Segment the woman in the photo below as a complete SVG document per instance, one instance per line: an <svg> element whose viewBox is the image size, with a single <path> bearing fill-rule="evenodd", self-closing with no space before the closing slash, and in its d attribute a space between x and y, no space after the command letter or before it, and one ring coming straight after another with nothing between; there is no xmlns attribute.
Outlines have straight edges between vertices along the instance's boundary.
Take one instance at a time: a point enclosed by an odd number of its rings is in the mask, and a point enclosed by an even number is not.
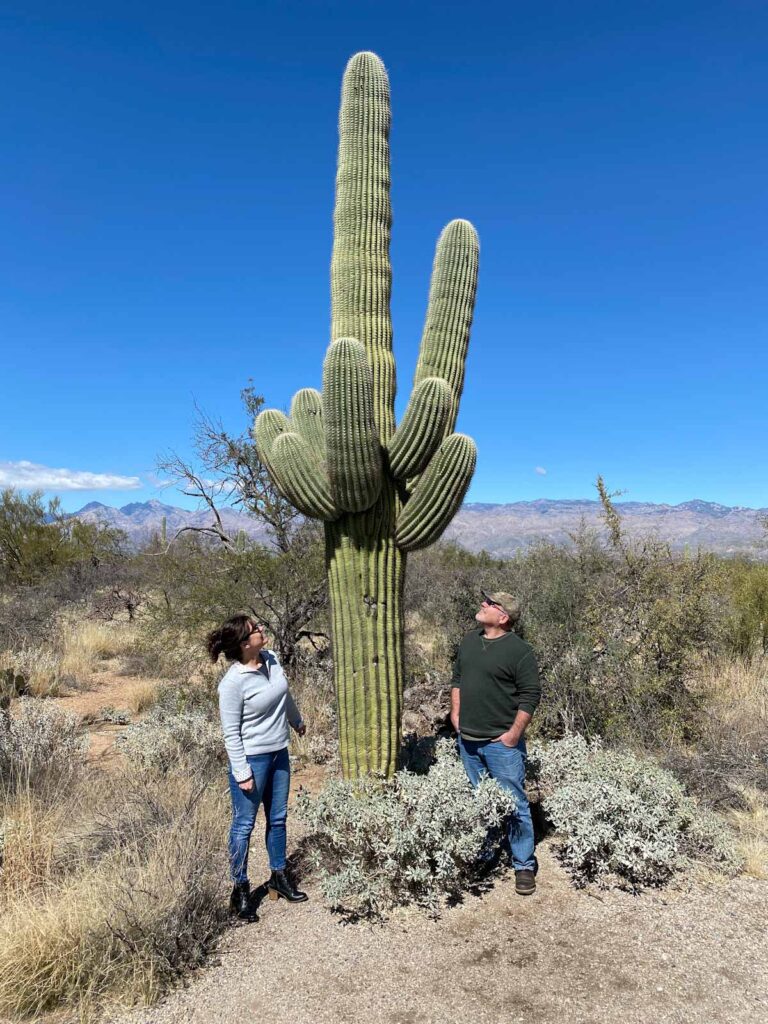
<svg viewBox="0 0 768 1024"><path fill-rule="evenodd" d="M266 844L271 872L268 887L270 898L277 899L281 896L292 903L307 900L306 894L295 889L286 874L286 822L290 775L288 748L289 724L302 736L307 731L289 691L287 681L276 655L265 648L266 639L262 627L245 614L231 617L207 637L207 647L213 663L223 653L231 664L218 686L220 714L230 769L229 782L233 814L228 846L233 889L230 902L230 911L247 920L258 920L250 905L250 888L247 872L249 842L259 806L263 802L266 821Z"/></svg>

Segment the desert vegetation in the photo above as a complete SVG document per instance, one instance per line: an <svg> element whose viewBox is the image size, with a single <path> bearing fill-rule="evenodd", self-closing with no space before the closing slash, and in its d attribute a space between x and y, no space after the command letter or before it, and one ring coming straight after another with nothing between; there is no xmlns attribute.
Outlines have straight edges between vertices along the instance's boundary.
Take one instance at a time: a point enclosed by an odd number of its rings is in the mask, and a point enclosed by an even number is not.
<svg viewBox="0 0 768 1024"><path fill-rule="evenodd" d="M300 796L305 859L329 905L349 917L386 917L393 907L411 904L435 913L498 870L479 820L497 821L505 809L500 794L468 792L446 735L451 657L456 643L472 621L480 586L503 588L519 594L525 611L521 627L539 654L546 696L533 724L530 788L552 829L552 845L575 884L640 889L688 878L694 864L725 876L738 872L767 877L768 679L763 609L767 583L764 563L695 553L677 557L655 539L627 542L610 495L602 488L606 528L599 534L580 533L569 548L541 545L505 562L445 544L413 555L406 596L403 768L393 780L341 781L321 537L300 519L286 525L289 545L224 544L216 537L188 535L131 552L115 536L98 536L33 577L4 574L2 593L2 718L0 722L0 1006L3 1012L32 1017L63 1005L87 1014L111 999L150 1001L205 958L224 926L224 836L228 821L213 675L201 642L207 628L232 610L247 609L270 624L310 729L292 748L298 763L321 765L328 784ZM152 678L86 716L65 710L99 688L106 673L119 683ZM101 722L114 741L111 759L94 759L87 742ZM41 508L38 500L6 495L13 504ZM115 607L116 595L129 593L131 606Z"/></svg>

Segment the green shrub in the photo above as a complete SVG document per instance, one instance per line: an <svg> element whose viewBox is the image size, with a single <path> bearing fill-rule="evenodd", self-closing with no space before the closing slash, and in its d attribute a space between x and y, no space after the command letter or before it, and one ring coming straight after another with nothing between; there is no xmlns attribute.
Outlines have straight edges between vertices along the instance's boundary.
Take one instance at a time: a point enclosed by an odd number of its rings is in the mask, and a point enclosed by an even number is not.
<svg viewBox="0 0 768 1024"><path fill-rule="evenodd" d="M731 832L722 820L700 808L673 776L651 759L604 748L600 740L588 741L577 734L553 743L532 748L530 759L531 770L543 786L545 810L559 835L557 852L578 885L590 882L634 888L662 884L696 860L729 874L738 870L739 862Z"/></svg>
<svg viewBox="0 0 768 1024"><path fill-rule="evenodd" d="M308 828L307 846L312 864L319 872L323 894L330 906L348 915L380 917L394 906L411 903L435 912L446 897L456 897L479 876L488 830L499 827L514 807L514 799L489 778L473 791L451 741L443 740L436 745L436 761L425 776L401 770L391 781L368 777L357 781L331 781L315 798L300 790L297 802L298 813Z"/></svg>

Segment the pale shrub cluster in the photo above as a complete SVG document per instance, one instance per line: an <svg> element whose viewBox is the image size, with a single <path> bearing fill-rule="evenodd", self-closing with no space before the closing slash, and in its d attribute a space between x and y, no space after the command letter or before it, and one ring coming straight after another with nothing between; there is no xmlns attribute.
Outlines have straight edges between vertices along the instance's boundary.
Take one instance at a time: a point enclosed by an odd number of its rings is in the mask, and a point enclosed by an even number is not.
<svg viewBox="0 0 768 1024"><path fill-rule="evenodd" d="M77 718L48 702L29 697L21 697L15 716L0 711L0 789L7 797L21 790L29 789L38 792L68 784L81 769L88 740L79 734L79 724Z"/></svg>
<svg viewBox="0 0 768 1024"><path fill-rule="evenodd" d="M558 853L578 885L590 882L634 887L663 884L696 859L729 874L740 867L732 833L722 820L699 807L695 800L687 796L681 784L653 760L622 751L606 749L599 740L588 741L578 734L531 750L530 760L533 772L539 776L544 790L544 808L559 835Z"/></svg>
<svg viewBox="0 0 768 1024"><path fill-rule="evenodd" d="M369 778L356 781L331 781L316 798L301 790L297 802L298 812L310 832L307 842L310 858L318 871L324 896L330 906L351 916L381 916L396 905L412 903L435 912L446 897L457 896L477 878L489 829L499 826L514 809L514 799L493 780L486 779L473 791L451 741L443 740L436 745L436 761L425 776L401 770L391 781Z"/></svg>
<svg viewBox="0 0 768 1024"><path fill-rule="evenodd" d="M179 769L193 768L197 774L205 774L218 762L224 762L224 749L220 725L203 707L191 707L184 711L176 712L159 704L152 708L142 721L128 727L116 741L132 767L155 774L163 774Z"/></svg>

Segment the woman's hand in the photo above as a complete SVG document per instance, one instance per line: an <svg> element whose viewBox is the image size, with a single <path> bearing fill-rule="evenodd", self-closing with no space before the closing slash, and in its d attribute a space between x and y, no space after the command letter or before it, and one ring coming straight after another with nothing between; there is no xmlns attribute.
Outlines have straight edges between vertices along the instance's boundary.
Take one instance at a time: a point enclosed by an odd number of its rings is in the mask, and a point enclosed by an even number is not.
<svg viewBox="0 0 768 1024"><path fill-rule="evenodd" d="M252 775L250 778L244 781L238 782L238 785L241 790L246 793L252 792L254 788L254 779Z"/></svg>
<svg viewBox="0 0 768 1024"><path fill-rule="evenodd" d="M296 733L302 738L306 733L306 726L303 721L298 724L295 728Z"/></svg>

